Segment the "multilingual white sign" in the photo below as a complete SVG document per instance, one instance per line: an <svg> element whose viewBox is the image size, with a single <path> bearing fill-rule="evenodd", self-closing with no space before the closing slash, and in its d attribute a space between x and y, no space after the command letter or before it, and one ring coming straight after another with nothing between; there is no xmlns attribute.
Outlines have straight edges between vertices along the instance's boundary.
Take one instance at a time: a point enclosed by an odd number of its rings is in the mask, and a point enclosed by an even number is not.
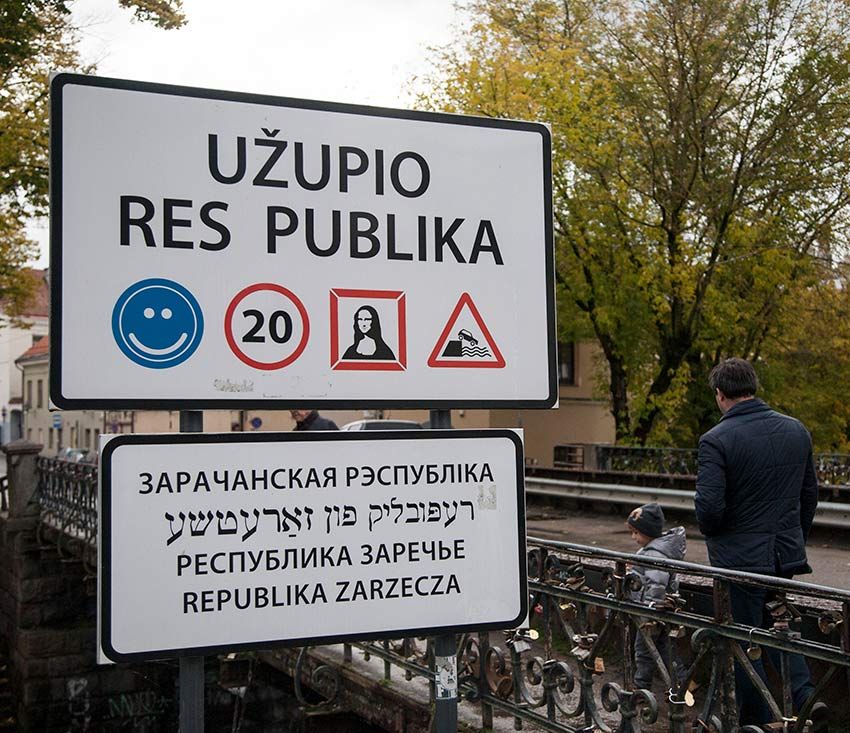
<svg viewBox="0 0 850 733"><path fill-rule="evenodd" d="M100 644L105 655L114 662L294 644L446 633L517 626L527 615L523 462L521 435L511 430L436 431L389 431L376 435L352 432L254 433L102 436L101 443L101 513L99 601Z"/></svg>
<svg viewBox="0 0 850 733"><path fill-rule="evenodd" d="M550 145L548 128L540 124L344 105L61 74L52 78L51 165L51 399L59 408L373 407L551 407L557 401Z"/></svg>

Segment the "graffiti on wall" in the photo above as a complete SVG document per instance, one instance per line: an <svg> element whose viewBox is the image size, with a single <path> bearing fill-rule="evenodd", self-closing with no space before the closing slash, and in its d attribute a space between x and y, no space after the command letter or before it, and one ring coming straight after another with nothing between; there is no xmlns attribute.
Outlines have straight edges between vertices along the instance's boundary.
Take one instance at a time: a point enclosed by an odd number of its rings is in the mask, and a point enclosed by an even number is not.
<svg viewBox="0 0 850 733"><path fill-rule="evenodd" d="M86 733L96 730L118 730L149 731L160 730L165 717L173 717L173 701L157 691L148 689L116 694L100 698L92 696L88 677L72 678L67 681L67 689L70 718L69 733ZM97 720L97 725L93 726L93 720Z"/></svg>

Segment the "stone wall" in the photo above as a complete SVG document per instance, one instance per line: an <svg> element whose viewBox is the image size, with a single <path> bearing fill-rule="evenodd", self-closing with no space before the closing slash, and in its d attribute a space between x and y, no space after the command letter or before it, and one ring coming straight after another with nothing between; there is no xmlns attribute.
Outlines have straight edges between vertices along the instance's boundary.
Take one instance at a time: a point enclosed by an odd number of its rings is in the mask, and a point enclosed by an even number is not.
<svg viewBox="0 0 850 733"><path fill-rule="evenodd" d="M0 731L15 730L24 733L67 733L71 731L136 731L147 733L179 729L178 659L140 664L96 664L97 629L96 579L65 540L59 549L60 533L40 523L40 509L35 500L37 480L35 460L42 446L24 441L7 444L8 511L0 513ZM270 670L256 675L250 696L249 715L244 716L244 701L224 688L218 657L205 658L205 728L208 733L231 731L236 712L243 718L242 733L289 731L295 708L291 680L267 679Z"/></svg>
<svg viewBox="0 0 850 733"><path fill-rule="evenodd" d="M94 578L88 576L80 560L60 556L54 537L38 531L38 507L32 501L35 485L34 460L41 446L20 441L7 447L9 486L9 513L0 517L0 632L6 659L13 713L19 732L99 731L118 730L155 731L176 729L175 683L177 663L132 665L97 665L95 660L96 640L96 607Z"/></svg>

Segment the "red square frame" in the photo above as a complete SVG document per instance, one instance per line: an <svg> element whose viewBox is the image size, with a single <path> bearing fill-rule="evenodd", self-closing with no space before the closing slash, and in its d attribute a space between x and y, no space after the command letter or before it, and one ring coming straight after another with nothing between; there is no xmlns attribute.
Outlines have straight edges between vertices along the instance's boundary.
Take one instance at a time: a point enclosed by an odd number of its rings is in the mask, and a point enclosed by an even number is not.
<svg viewBox="0 0 850 733"><path fill-rule="evenodd" d="M361 371L405 371L407 363L406 344L406 294L402 291L393 291L362 289L332 288L330 292L330 362L332 370ZM376 299L395 300L397 305L398 337L398 358L394 361L364 361L360 362L344 361L340 358L339 347L339 301L343 298Z"/></svg>

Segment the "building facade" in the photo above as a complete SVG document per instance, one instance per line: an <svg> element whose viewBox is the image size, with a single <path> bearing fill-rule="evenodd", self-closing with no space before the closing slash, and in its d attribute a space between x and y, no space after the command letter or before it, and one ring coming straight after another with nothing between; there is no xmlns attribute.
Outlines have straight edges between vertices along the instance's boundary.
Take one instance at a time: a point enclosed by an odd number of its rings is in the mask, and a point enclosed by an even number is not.
<svg viewBox="0 0 850 733"><path fill-rule="evenodd" d="M36 319L31 319L31 329L8 325L0 330L0 442L5 443L23 437L23 422L24 414L30 403L28 403L21 372L14 360L38 340L45 337L47 330L47 318L40 322Z"/></svg>
<svg viewBox="0 0 850 733"><path fill-rule="evenodd" d="M21 314L13 318L8 313L4 303L0 303L0 443L4 444L25 436L23 430L24 415L28 404L21 370L15 360L48 333L48 322L49 300L46 270L24 270L24 276L33 277L35 286L33 295Z"/></svg>
<svg viewBox="0 0 850 733"><path fill-rule="evenodd" d="M488 428L520 428L524 429L526 464L546 467L553 465L555 446L562 444L590 443L611 443L614 439L614 421L606 402L595 397L594 378L597 350L592 343L581 342L576 344L561 344L559 351L559 406L546 410L452 410L452 426L459 429ZM179 411L95 411L81 410L49 411L47 401L49 358L49 340L45 338L29 348L16 362L23 373L23 437L43 445L43 454L54 456L66 449L95 452L99 433L166 433L179 431ZM295 427L288 410L210 410L204 412L203 425L204 432L253 431L288 431ZM329 410L321 413L341 426L368 416L412 420L425 424L429 418L428 410Z"/></svg>

